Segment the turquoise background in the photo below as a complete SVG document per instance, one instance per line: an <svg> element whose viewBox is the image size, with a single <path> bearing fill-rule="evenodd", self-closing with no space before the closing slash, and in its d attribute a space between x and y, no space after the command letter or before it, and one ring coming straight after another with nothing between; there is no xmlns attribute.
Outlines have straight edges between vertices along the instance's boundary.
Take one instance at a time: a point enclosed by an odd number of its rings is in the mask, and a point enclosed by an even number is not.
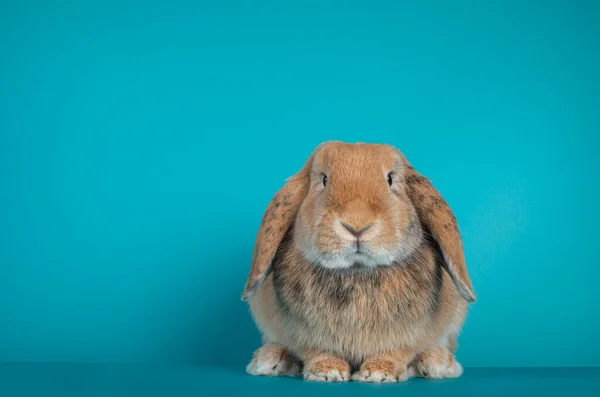
<svg viewBox="0 0 600 397"><path fill-rule="evenodd" d="M398 146L420 171L429 176L455 210L463 234L468 264L477 295L460 341L459 358L465 366L600 366L599 257L597 251L600 192L600 2L588 1L166 1L1 1L0 15L0 361L71 361L189 363L243 367L260 341L246 307L239 299L251 258L254 237L267 202L287 177L296 172L314 147L324 140L383 142Z"/></svg>

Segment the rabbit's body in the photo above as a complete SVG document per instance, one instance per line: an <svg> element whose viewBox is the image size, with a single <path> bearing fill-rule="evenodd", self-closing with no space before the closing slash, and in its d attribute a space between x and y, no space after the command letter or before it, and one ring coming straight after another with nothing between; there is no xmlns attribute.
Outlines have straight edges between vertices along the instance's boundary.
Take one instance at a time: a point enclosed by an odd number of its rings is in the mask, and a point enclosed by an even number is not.
<svg viewBox="0 0 600 397"><path fill-rule="evenodd" d="M304 349L327 350L356 366L377 353L399 349L408 349L422 352L434 347L452 347L465 317L467 304L458 294L451 279L443 268L431 244L423 239L421 244L410 257L398 264L370 269L329 269L315 266L303 258L290 239L285 239L281 245L272 266L272 273L265 281L250 304L252 314L264 336L265 342L279 344L298 357Z"/></svg>
<svg viewBox="0 0 600 397"><path fill-rule="evenodd" d="M275 196L266 211L257 237L252 265L243 297L249 301L251 312L263 336L263 347L256 352L247 369L253 375L298 375L302 362L304 379L318 381L344 381L350 378L351 365L359 369L351 379L372 382L405 380L411 376L444 377L459 376L463 371L452 355L468 306L475 298L467 271L456 219L447 204L426 178L417 173L398 150L386 145L350 144L331 142L322 145L314 152L300 172L293 176Z"/></svg>

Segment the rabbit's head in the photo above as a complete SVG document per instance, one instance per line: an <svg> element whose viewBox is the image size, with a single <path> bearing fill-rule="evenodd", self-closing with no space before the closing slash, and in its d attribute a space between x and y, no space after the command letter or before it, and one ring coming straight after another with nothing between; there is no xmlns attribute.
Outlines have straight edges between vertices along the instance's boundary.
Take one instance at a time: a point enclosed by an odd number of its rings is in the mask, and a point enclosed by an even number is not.
<svg viewBox="0 0 600 397"><path fill-rule="evenodd" d="M300 205L293 229L293 237L296 245L307 259L316 265L331 268L346 268L354 266L386 266L405 258L419 245L422 235L419 219L404 186L405 166L398 152L389 146L381 145L329 143L313 154L306 196Z"/></svg>

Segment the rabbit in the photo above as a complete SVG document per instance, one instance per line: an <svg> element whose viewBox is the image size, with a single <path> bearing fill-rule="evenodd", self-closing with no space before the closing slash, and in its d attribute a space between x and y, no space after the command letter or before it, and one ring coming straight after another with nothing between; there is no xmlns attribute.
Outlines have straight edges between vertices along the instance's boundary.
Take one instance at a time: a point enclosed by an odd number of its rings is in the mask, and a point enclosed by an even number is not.
<svg viewBox="0 0 600 397"><path fill-rule="evenodd" d="M248 302L251 315L262 335L262 346L254 354L245 371L252 375L277 376L302 376L306 381L327 382L399 382L414 377L441 378L459 377L464 371L454 355L469 304L476 298L466 266L462 243L456 218L446 202L428 180L415 170L400 151L391 145L329 141L318 145L298 173L289 178L268 205L257 234L250 270L241 299Z"/></svg>

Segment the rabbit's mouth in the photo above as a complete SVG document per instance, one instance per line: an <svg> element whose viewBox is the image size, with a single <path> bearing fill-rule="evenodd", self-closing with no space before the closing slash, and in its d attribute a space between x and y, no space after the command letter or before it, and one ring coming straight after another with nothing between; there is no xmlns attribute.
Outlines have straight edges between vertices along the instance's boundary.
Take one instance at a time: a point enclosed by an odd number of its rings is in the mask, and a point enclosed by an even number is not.
<svg viewBox="0 0 600 397"><path fill-rule="evenodd" d="M372 256L372 252L371 251L365 243L357 240L354 250L353 254L356 256L363 257L368 257Z"/></svg>
<svg viewBox="0 0 600 397"><path fill-rule="evenodd" d="M375 262L375 258L362 248L358 248L353 252L347 255L346 260L350 267L354 264L359 264L363 266L369 267L376 266Z"/></svg>

